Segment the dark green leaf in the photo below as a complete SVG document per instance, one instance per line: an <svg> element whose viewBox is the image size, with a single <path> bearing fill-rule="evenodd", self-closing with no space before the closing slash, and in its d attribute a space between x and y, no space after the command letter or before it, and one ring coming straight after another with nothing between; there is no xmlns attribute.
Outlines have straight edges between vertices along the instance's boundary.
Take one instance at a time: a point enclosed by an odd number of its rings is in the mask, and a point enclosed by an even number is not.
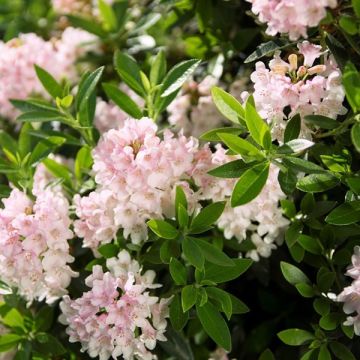
<svg viewBox="0 0 360 360"><path fill-rule="evenodd" d="M67 15L67 17L72 25L75 27L78 27L83 29L89 32L102 38L106 36L106 33L99 24L95 22L82 17L71 15Z"/></svg>
<svg viewBox="0 0 360 360"><path fill-rule="evenodd" d="M225 178L237 178L241 176L245 171L254 166L254 163L246 163L242 160L238 159L240 160L235 160L215 168L209 171L208 174L209 174L216 177Z"/></svg>
<svg viewBox="0 0 360 360"><path fill-rule="evenodd" d="M319 115L308 115L304 117L304 118L306 122L324 129L333 129L337 128L340 124L340 123L333 119L325 116Z"/></svg>
<svg viewBox="0 0 360 360"><path fill-rule="evenodd" d="M347 225L355 223L360 221L360 200L355 200L357 201L346 202L333 210L326 218L325 221L330 224L337 225Z"/></svg>
<svg viewBox="0 0 360 360"><path fill-rule="evenodd" d="M18 121L25 122L50 122L54 121L67 122L67 120L64 115L60 112L58 111L53 111L42 110L38 111L32 111L21 114L17 119Z"/></svg>
<svg viewBox="0 0 360 360"><path fill-rule="evenodd" d="M360 152L360 123L358 122L352 127L351 132L351 136L352 142L358 152Z"/></svg>
<svg viewBox="0 0 360 360"><path fill-rule="evenodd" d="M341 343L337 342L331 342L330 344L330 348L332 352L338 359L343 360L356 360L355 356L352 353L346 346Z"/></svg>
<svg viewBox="0 0 360 360"><path fill-rule="evenodd" d="M202 209L196 217L192 220L191 225L189 231L190 234L196 234L201 233L207 230L209 226L215 223L221 215L225 207L225 202L216 202L209 205Z"/></svg>
<svg viewBox="0 0 360 360"><path fill-rule="evenodd" d="M175 330L180 331L186 324L189 318L189 316L188 312L183 313L180 296L178 293L177 295L175 295L170 305L169 313L170 315L170 320L172 325Z"/></svg>
<svg viewBox="0 0 360 360"><path fill-rule="evenodd" d="M217 135L220 134L229 134L238 135L244 132L244 129L240 128L229 127L226 127L222 128L218 128L210 130L206 132L202 135L200 137L201 140L208 141L217 141L215 142L221 141L221 138Z"/></svg>
<svg viewBox="0 0 360 360"><path fill-rule="evenodd" d="M103 83L102 85L106 94L108 97L110 99L124 111L132 117L136 119L140 119L142 116L142 112L140 108L138 106L127 94L122 91L116 86L109 83Z"/></svg>
<svg viewBox="0 0 360 360"><path fill-rule="evenodd" d="M161 89L161 97L166 97L172 94L181 88L188 78L195 70L202 61L194 59L190 60L184 61L176 65L169 71L164 80Z"/></svg>
<svg viewBox="0 0 360 360"><path fill-rule="evenodd" d="M106 244L102 245L97 249L100 254L105 258L109 258L116 257L118 254L120 250L118 246L110 243L111 244Z"/></svg>
<svg viewBox="0 0 360 360"><path fill-rule="evenodd" d="M228 257L225 253L220 250L215 246L202 239L195 239L194 237L194 239L200 247L200 249L206 260L212 263L223 266L227 267L231 267L235 266L235 265L231 258Z"/></svg>
<svg viewBox="0 0 360 360"><path fill-rule="evenodd" d="M205 270L205 280L213 281L215 283L221 283L233 280L237 278L246 271L248 270L252 263L252 260L248 259L233 259L235 266L227 267L222 266L211 263L206 263Z"/></svg>
<svg viewBox="0 0 360 360"><path fill-rule="evenodd" d="M166 73L166 66L167 68L165 53L163 50L160 50L156 56L151 66L150 75L150 81L153 86L157 85L161 83Z"/></svg>
<svg viewBox="0 0 360 360"><path fill-rule="evenodd" d="M250 169L246 170L235 185L231 199L231 206L234 207L246 204L258 196L265 185L268 177L269 171L269 163L265 162L254 166Z"/></svg>
<svg viewBox="0 0 360 360"><path fill-rule="evenodd" d="M196 239L191 238L189 237L185 237L182 243L182 247L184 255L191 265L201 270L204 266L204 260L205 262L204 256L196 240Z"/></svg>
<svg viewBox="0 0 360 360"><path fill-rule="evenodd" d="M295 285L301 283L311 284L311 283L308 277L299 269L293 265L282 261L280 264L281 269L282 273L285 278L290 284Z"/></svg>
<svg viewBox="0 0 360 360"><path fill-rule="evenodd" d="M166 239L174 239L176 238L178 234L178 230L173 226L169 223L163 220L156 220L152 219L147 222L147 224L154 233L160 237Z"/></svg>
<svg viewBox="0 0 360 360"><path fill-rule="evenodd" d="M185 267L180 261L175 258L171 258L169 266L169 270L171 275L176 285L186 285L187 279L187 271Z"/></svg>
<svg viewBox="0 0 360 360"><path fill-rule="evenodd" d="M197 296L197 289L192 285L186 285L188 286L183 287L181 293L181 300L183 312L186 312L194 306L196 302Z"/></svg>
<svg viewBox="0 0 360 360"><path fill-rule="evenodd" d="M303 344L304 343L315 339L315 336L311 333L307 331L299 329L290 329L279 332L278 334L277 334L280 339L281 340L287 345L294 346L298 346Z"/></svg>
<svg viewBox="0 0 360 360"><path fill-rule="evenodd" d="M302 191L314 193L319 192L323 192L333 188L339 183L339 179L330 173L319 173L317 174L311 174L301 179L297 183L297 188Z"/></svg>
<svg viewBox="0 0 360 360"><path fill-rule="evenodd" d="M271 54L278 50L279 50L292 45L292 43L290 43L284 40L278 39L276 39L262 44L258 46L256 50L245 59L244 63L249 63L257 60L263 57Z"/></svg>
<svg viewBox="0 0 360 360"><path fill-rule="evenodd" d="M209 302L208 302L202 306L197 305L196 308L199 319L206 333L214 340L216 344L228 351L232 350L231 349L231 337L229 329L224 319L216 308Z"/></svg>
<svg viewBox="0 0 360 360"><path fill-rule="evenodd" d="M58 98L62 98L63 90L59 83L55 80L53 76L44 69L36 65L35 66L35 70L38 78L47 92L55 99L58 97Z"/></svg>
<svg viewBox="0 0 360 360"><path fill-rule="evenodd" d="M300 133L301 127L301 118L299 114L297 114L294 116L289 120L285 129L284 136L284 143L294 139L297 139Z"/></svg>
<svg viewBox="0 0 360 360"><path fill-rule="evenodd" d="M225 291L219 288L213 287L208 287L207 286L206 291L209 297L213 299L218 303L219 303L221 307L220 309L226 316L228 320L230 320L232 313L232 300L229 294Z"/></svg>

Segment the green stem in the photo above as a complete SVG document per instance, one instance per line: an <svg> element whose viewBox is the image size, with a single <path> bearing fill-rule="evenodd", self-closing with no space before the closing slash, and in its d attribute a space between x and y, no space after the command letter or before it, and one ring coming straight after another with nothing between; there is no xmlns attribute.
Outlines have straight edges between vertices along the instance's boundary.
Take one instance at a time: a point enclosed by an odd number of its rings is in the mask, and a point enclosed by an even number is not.
<svg viewBox="0 0 360 360"><path fill-rule="evenodd" d="M358 115L355 117L351 117L343 122L340 126L330 131L316 135L314 136L319 139L321 138L324 138L332 136L337 136L343 133L347 130L348 126L355 122Z"/></svg>

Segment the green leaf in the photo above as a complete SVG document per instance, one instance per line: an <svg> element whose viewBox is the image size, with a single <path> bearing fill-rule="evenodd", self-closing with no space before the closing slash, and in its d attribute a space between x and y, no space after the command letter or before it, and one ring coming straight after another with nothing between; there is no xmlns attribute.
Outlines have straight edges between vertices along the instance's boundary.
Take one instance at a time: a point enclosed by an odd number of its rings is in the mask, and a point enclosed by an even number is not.
<svg viewBox="0 0 360 360"><path fill-rule="evenodd" d="M304 192L312 192L310 193L323 192L329 190L335 187L339 183L339 179L330 173L320 173L318 174L311 174L305 177L300 179L297 183L297 188Z"/></svg>
<svg viewBox="0 0 360 360"><path fill-rule="evenodd" d="M210 130L206 132L200 136L200 139L206 141L217 141L215 142L221 141L221 139L218 134L228 134L239 135L244 132L244 129L240 128L230 127L225 127L221 128L217 128Z"/></svg>
<svg viewBox="0 0 360 360"><path fill-rule="evenodd" d="M253 105L252 106L251 101L247 100L245 108L245 116L246 124L249 130L251 137L260 145L264 148L268 150L270 149L272 141L271 138L270 130L268 125L260 116Z"/></svg>
<svg viewBox="0 0 360 360"><path fill-rule="evenodd" d="M98 7L100 14L102 20L105 26L104 26L106 30L115 30L117 27L117 20L116 15L113 10L111 6L103 0L98 0Z"/></svg>
<svg viewBox="0 0 360 360"><path fill-rule="evenodd" d="M288 156L283 159L283 164L287 167L300 172L311 173L324 173L326 170L319 166L309 161L300 158L289 156Z"/></svg>
<svg viewBox="0 0 360 360"><path fill-rule="evenodd" d="M318 360L331 360L332 358L330 353L327 347L327 345L322 345L320 348L319 357L318 355Z"/></svg>
<svg viewBox="0 0 360 360"><path fill-rule="evenodd" d="M86 146L83 146L78 152L76 156L75 163L74 167L75 175L78 181L81 181L84 172L87 172L91 168L93 161L90 147Z"/></svg>
<svg viewBox="0 0 360 360"><path fill-rule="evenodd" d="M205 331L214 342L227 351L231 351L231 337L229 329L224 319L214 305L208 302L202 306L197 305L196 308L199 319Z"/></svg>
<svg viewBox="0 0 360 360"><path fill-rule="evenodd" d="M173 357L177 360L195 360L191 347L187 338L181 333L175 330L171 327L167 327L166 332L166 336L167 340L159 342L160 347L164 349L168 355Z"/></svg>
<svg viewBox="0 0 360 360"><path fill-rule="evenodd" d="M353 0L351 1L352 5L352 6L356 15L356 16L360 18L360 0Z"/></svg>
<svg viewBox="0 0 360 360"><path fill-rule="evenodd" d="M18 150L18 145L14 138L8 134L3 130L0 130L0 144L1 148L4 148L11 152L12 154L16 154L16 153Z"/></svg>
<svg viewBox="0 0 360 360"><path fill-rule="evenodd" d="M298 180L296 173L291 169L288 168L286 172L280 170L278 174L278 181L282 191L286 194L289 195L293 193L296 187L296 184Z"/></svg>
<svg viewBox="0 0 360 360"><path fill-rule="evenodd" d="M236 184L233 191L231 199L231 206L234 207L246 204L258 196L265 185L269 174L269 162L265 162L253 166L253 167L245 171Z"/></svg>
<svg viewBox="0 0 360 360"><path fill-rule="evenodd" d="M169 313L170 317L170 321L172 325L175 330L180 331L186 324L189 318L189 316L188 312L183 313L182 306L180 296L178 293L177 295L175 295L170 305Z"/></svg>
<svg viewBox="0 0 360 360"><path fill-rule="evenodd" d="M190 60L184 61L176 65L169 71L164 80L161 89L160 93L162 98L166 97L172 94L181 88L188 78L195 70L202 60L192 59Z"/></svg>
<svg viewBox="0 0 360 360"><path fill-rule="evenodd" d="M38 332L42 331L46 331L50 329L52 325L54 314L54 308L47 305L45 305L36 313L35 320L35 327Z"/></svg>
<svg viewBox="0 0 360 360"><path fill-rule="evenodd" d="M178 230L172 225L166 221L162 220L156 220L152 219L147 222L147 224L154 233L160 237L166 239L174 239L176 238L178 234Z"/></svg>
<svg viewBox="0 0 360 360"><path fill-rule="evenodd" d="M188 285L184 287L183 286L181 293L181 300L183 312L186 312L194 306L196 302L197 296L197 289L192 285Z"/></svg>
<svg viewBox="0 0 360 360"><path fill-rule="evenodd" d="M247 305L239 299L233 295L232 294L228 294L230 297L232 304L232 314L242 314L246 313L250 311Z"/></svg>
<svg viewBox="0 0 360 360"><path fill-rule="evenodd" d="M186 210L188 207L188 205L185 193L182 187L180 186L176 186L175 202L175 206L177 207L181 204Z"/></svg>
<svg viewBox="0 0 360 360"><path fill-rule="evenodd" d="M340 326L340 324L342 320L342 314L336 313L329 313L321 318L319 322L319 324L324 330L331 331L336 329L339 324Z"/></svg>
<svg viewBox="0 0 360 360"><path fill-rule="evenodd" d="M32 111L21 114L17 119L17 121L24 122L50 122L54 121L67 122L67 120L61 112L57 111L52 111L42 110L40 111Z"/></svg>
<svg viewBox="0 0 360 360"><path fill-rule="evenodd" d="M58 147L62 145L67 140L64 138L55 136L51 136L46 139L39 141L32 152L29 160L29 164L36 164L45 158Z"/></svg>
<svg viewBox="0 0 360 360"><path fill-rule="evenodd" d="M316 255L320 255L322 253L322 249L317 239L310 237L311 236L301 234L298 238L297 241L305 250L311 253Z"/></svg>
<svg viewBox="0 0 360 360"><path fill-rule="evenodd" d="M169 269L171 276L173 279L176 285L186 285L187 281L187 271L185 267L180 261L175 258L171 258L170 260Z"/></svg>
<svg viewBox="0 0 360 360"><path fill-rule="evenodd" d="M167 67L165 54L164 50L160 50L156 56L151 66L150 75L150 81L153 87L154 86L160 84L164 78L166 73L166 69Z"/></svg>
<svg viewBox="0 0 360 360"><path fill-rule="evenodd" d="M1 322L2 324L7 326L11 328L23 328L24 326L24 318L16 308L14 308L7 312L5 316L2 317Z"/></svg>
<svg viewBox="0 0 360 360"><path fill-rule="evenodd" d="M340 26L347 34L352 35L352 36L357 34L358 32L358 28L355 20L353 17L345 15L342 15L339 20L339 24Z"/></svg>
<svg viewBox="0 0 360 360"><path fill-rule="evenodd" d="M352 353L346 346L341 343L337 342L330 342L330 348L332 352L338 359L343 360L356 360L355 356Z"/></svg>
<svg viewBox="0 0 360 360"><path fill-rule="evenodd" d="M125 112L135 119L139 119L143 116L142 111L139 107L127 94L122 91L116 86L112 84L108 83L103 83L102 85L107 96L117 105Z"/></svg>
<svg viewBox="0 0 360 360"><path fill-rule="evenodd" d="M329 301L323 298L318 298L314 300L313 305L314 308L317 313L322 316L327 315L330 311L330 305Z"/></svg>
<svg viewBox="0 0 360 360"><path fill-rule="evenodd" d="M199 239L193 238L198 244L200 247L200 249L206 260L212 263L223 266L227 267L231 267L235 266L235 265L231 258L229 257L215 246L206 241L202 239Z"/></svg>
<svg viewBox="0 0 360 360"><path fill-rule="evenodd" d="M311 283L308 277L299 269L295 266L291 264L282 261L280 264L281 270L283 275L288 282L293 285L296 285L300 283L305 283L310 285Z"/></svg>
<svg viewBox="0 0 360 360"><path fill-rule="evenodd" d="M185 237L182 243L182 246L183 252L186 258L189 262L189 263L198 269L201 270L203 269L205 260L202 252L196 240L197 239L194 239L189 237Z"/></svg>
<svg viewBox="0 0 360 360"><path fill-rule="evenodd" d="M85 19L87 18L72 15L68 15L65 17L67 17L71 24L75 27L81 28L91 33L100 37L100 38L104 38L106 35L106 33L99 24L94 21L90 20Z"/></svg>
<svg viewBox="0 0 360 360"><path fill-rule="evenodd" d="M315 296L315 292L312 286L309 285L305 283L299 283L295 285L296 288L300 294L301 295L306 298L310 298Z"/></svg>
<svg viewBox="0 0 360 360"><path fill-rule="evenodd" d="M258 360L276 360L273 354L270 349L266 349L260 356Z"/></svg>
<svg viewBox="0 0 360 360"><path fill-rule="evenodd" d="M116 257L118 254L120 250L118 246L114 244L108 243L110 244L105 244L101 246L97 249L98 251L103 257L107 259L109 258Z"/></svg>
<svg viewBox="0 0 360 360"><path fill-rule="evenodd" d="M51 174L58 178L60 178L64 180L66 185L70 188L72 187L72 176L71 172L66 166L59 163L52 159L48 158L43 161L44 164Z"/></svg>
<svg viewBox="0 0 360 360"><path fill-rule="evenodd" d="M352 127L351 132L351 136L352 142L358 152L360 152L360 123L358 122Z"/></svg>
<svg viewBox="0 0 360 360"><path fill-rule="evenodd" d="M306 150L315 145L314 144L314 143L308 140L304 139L295 139L286 143L277 149L278 154L293 154L291 153L297 154Z"/></svg>
<svg viewBox="0 0 360 360"><path fill-rule="evenodd" d="M219 132L218 136L231 150L237 154L238 154L249 157L253 157L257 159L263 160L264 158L264 154L257 148L248 141L241 138L232 134L220 133Z"/></svg>
<svg viewBox="0 0 360 360"><path fill-rule="evenodd" d="M242 121L245 122L245 111L241 104L231 95L222 89L218 87L213 87L211 91L212 98L217 108L220 112L226 118L237 124L238 124Z"/></svg>
<svg viewBox="0 0 360 360"><path fill-rule="evenodd" d="M85 108L87 106L90 99L94 94L96 87L100 80L104 70L104 67L101 67L84 77L82 82L79 84L79 88L76 97L76 102L77 106L76 106L78 111Z"/></svg>
<svg viewBox="0 0 360 360"><path fill-rule="evenodd" d="M333 119L325 116L319 115L308 115L304 117L304 118L307 123L317 126L323 129L328 129L330 130L339 127L340 123Z"/></svg>
<svg viewBox="0 0 360 360"><path fill-rule="evenodd" d="M280 200L281 207L285 215L290 219L294 218L297 213L295 205L293 201L286 199L282 199L284 200Z"/></svg>
<svg viewBox="0 0 360 360"><path fill-rule="evenodd" d="M216 202L209 205L202 209L196 217L192 220L191 225L189 231L190 234L198 234L203 232L207 230L209 226L215 223L221 215L225 207L226 202Z"/></svg>
<svg viewBox="0 0 360 360"><path fill-rule="evenodd" d="M40 344L41 353L43 354L55 356L56 357L61 355L65 353L67 351L66 350L60 341L56 338L50 334L47 333L47 341L43 343Z"/></svg>
<svg viewBox="0 0 360 360"><path fill-rule="evenodd" d="M116 50L114 60L116 69L119 75L126 84L138 94L143 97L146 93L141 80L140 69L135 60L129 55Z"/></svg>
<svg viewBox="0 0 360 360"><path fill-rule="evenodd" d="M59 83L55 80L53 76L44 69L40 67L35 64L35 70L38 78L45 89L55 100L57 97L62 98L63 90Z"/></svg>
<svg viewBox="0 0 360 360"><path fill-rule="evenodd" d="M279 332L277 335L280 339L283 342L287 345L294 346L298 346L304 344L304 343L315 339L315 336L311 333L307 331L299 329L293 328L295 329L289 329Z"/></svg>
<svg viewBox="0 0 360 360"><path fill-rule="evenodd" d="M222 266L211 263L206 263L205 270L205 275L204 280L208 280L217 283L222 283L230 281L236 279L241 275L248 270L248 269L252 264L252 260L248 259L232 259L232 260L236 266L226 267Z"/></svg>
<svg viewBox="0 0 360 360"><path fill-rule="evenodd" d="M216 177L225 178L239 178L245 171L254 166L254 162L250 163L246 163L242 160L238 159L240 160L235 160L215 168L209 171L208 174Z"/></svg>
<svg viewBox="0 0 360 360"><path fill-rule="evenodd" d="M357 201L346 202L333 210L326 218L325 221L330 224L337 225L347 225L355 223L360 221L360 200L355 200Z"/></svg>
<svg viewBox="0 0 360 360"><path fill-rule="evenodd" d="M57 111L57 107L54 106L50 103L46 101L37 99L30 99L24 100L14 99L10 99L11 104L22 112L39 111L45 110L50 111Z"/></svg>
<svg viewBox="0 0 360 360"><path fill-rule="evenodd" d="M300 133L301 127L301 118L299 114L297 114L294 116L289 120L285 129L284 136L284 143L288 142L294 139L297 139Z"/></svg>
<svg viewBox="0 0 360 360"><path fill-rule="evenodd" d="M22 337L16 334L5 334L0 336L0 352L5 352L15 347L22 339Z"/></svg>
<svg viewBox="0 0 360 360"><path fill-rule="evenodd" d="M25 123L22 127L19 135L18 146L19 153L22 158L23 159L31 150L31 137L29 132L33 129L30 123Z"/></svg>
<svg viewBox="0 0 360 360"><path fill-rule="evenodd" d="M220 309L226 316L228 320L230 320L232 313L232 300L229 294L225 291L219 288L213 287L208 287L207 286L206 291L209 297L215 300L219 303L221 307Z"/></svg>
<svg viewBox="0 0 360 360"><path fill-rule="evenodd" d="M357 113L360 109L360 75L354 64L347 62L342 76L342 79L346 94L347 99L349 102L354 113Z"/></svg>
<svg viewBox="0 0 360 360"><path fill-rule="evenodd" d="M275 52L276 51L292 45L294 43L289 43L288 41L280 39L275 39L264 43L260 44L253 53L250 54L244 61L245 63L249 63L257 60L265 56L267 56Z"/></svg>

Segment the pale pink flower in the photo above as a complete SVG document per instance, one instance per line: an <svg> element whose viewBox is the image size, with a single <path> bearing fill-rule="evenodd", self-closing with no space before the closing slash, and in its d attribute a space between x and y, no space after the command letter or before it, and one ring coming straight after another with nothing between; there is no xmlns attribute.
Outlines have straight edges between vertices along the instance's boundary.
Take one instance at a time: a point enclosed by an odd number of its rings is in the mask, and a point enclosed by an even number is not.
<svg viewBox="0 0 360 360"><path fill-rule="evenodd" d="M291 54L288 63L280 58L279 53L275 54L274 59L270 61L268 70L263 62L256 63L256 69L251 75L251 79L254 84L254 100L259 113L272 127L272 136L280 142L283 142L283 135L287 124L287 120L296 114L304 115L323 115L335 119L347 111L343 104L345 93L341 83L341 76L340 71L334 64L333 60L326 59L325 65L314 66L314 61L322 55L321 47L305 41L298 45L300 54L304 56L304 64L299 67L297 55ZM300 136L304 138L311 138L311 131L303 122ZM285 113L289 107L290 113Z"/></svg>
<svg viewBox="0 0 360 360"><path fill-rule="evenodd" d="M72 277L78 275L68 266L74 259L69 253L69 247L68 240L73 239L73 233L70 229L71 221L68 211L69 204L64 195L59 191L54 191L49 187L43 187L41 192L38 185L38 190L35 201L30 200L27 195L17 189L13 190L8 198L3 200L4 208L0 210L0 278L10 286L16 287L19 293L30 303L35 300L41 301L45 299L49 304L67 293L66 289L69 285Z"/></svg>
<svg viewBox="0 0 360 360"><path fill-rule="evenodd" d="M142 275L140 267L137 261L131 259L128 251L122 250L116 258L107 259L107 266L110 271L103 273L101 266L95 265L92 274L86 279L86 283L91 289L76 300L72 300L66 295L60 305L62 312L60 321L68 326L66 331L70 342L81 342L83 352L87 351L91 357L98 357L104 360L121 356L126 360L134 359L157 359L149 350L155 349L157 341L166 341L165 333L167 324L166 319L169 315L168 306L170 299L163 299L150 295L149 291L162 285L152 283L156 275L152 272L147 272Z"/></svg>
<svg viewBox="0 0 360 360"><path fill-rule="evenodd" d="M301 37L307 37L307 30L308 28L317 26L326 15L327 8L335 8L337 5L337 0L260 0L246 0L252 4L252 12L256 15L258 15L260 21L267 24L267 34L274 36L279 33L287 33L291 40L297 40Z"/></svg>

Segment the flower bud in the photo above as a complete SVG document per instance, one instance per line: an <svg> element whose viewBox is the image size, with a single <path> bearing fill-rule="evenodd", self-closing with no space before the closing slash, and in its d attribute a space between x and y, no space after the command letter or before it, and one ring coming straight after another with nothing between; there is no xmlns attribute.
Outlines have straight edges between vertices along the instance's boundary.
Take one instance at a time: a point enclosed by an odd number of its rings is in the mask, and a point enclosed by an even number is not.
<svg viewBox="0 0 360 360"><path fill-rule="evenodd" d="M282 65L274 65L271 69L273 73L280 75L285 75L287 73L288 69L286 66Z"/></svg>
<svg viewBox="0 0 360 360"><path fill-rule="evenodd" d="M293 71L297 69L298 67L298 58L296 54L290 54L288 58L290 66L290 71Z"/></svg>
<svg viewBox="0 0 360 360"><path fill-rule="evenodd" d="M325 70L326 72L326 66L324 65L317 65L315 66L314 66L309 69L308 70L308 74L311 75L323 73Z"/></svg>
<svg viewBox="0 0 360 360"><path fill-rule="evenodd" d="M307 70L305 66L300 66L297 72L297 77L300 78L304 77L307 73Z"/></svg>

